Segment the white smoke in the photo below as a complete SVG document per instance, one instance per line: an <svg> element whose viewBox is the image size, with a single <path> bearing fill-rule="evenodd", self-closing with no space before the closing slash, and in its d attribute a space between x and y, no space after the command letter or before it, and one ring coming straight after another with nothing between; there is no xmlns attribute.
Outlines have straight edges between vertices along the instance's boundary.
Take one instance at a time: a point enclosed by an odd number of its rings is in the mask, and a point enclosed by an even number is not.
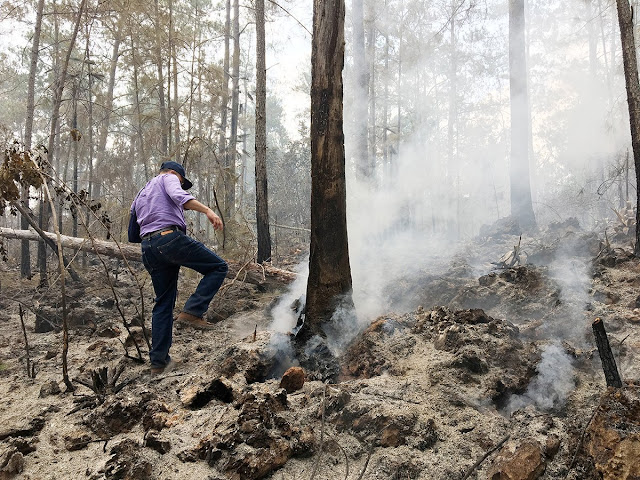
<svg viewBox="0 0 640 480"><path fill-rule="evenodd" d="M514 411L529 405L534 405L541 410L549 410L564 403L575 386L574 371L571 358L558 343L552 343L543 349L541 360L537 368L537 375L533 378L524 394L511 397L505 410L510 414Z"/></svg>
<svg viewBox="0 0 640 480"><path fill-rule="evenodd" d="M296 278L289 287L285 294L281 296L271 311L272 321L269 329L278 333L287 333L292 331L296 325L300 314L305 302L309 264L308 257L294 269L297 274Z"/></svg>

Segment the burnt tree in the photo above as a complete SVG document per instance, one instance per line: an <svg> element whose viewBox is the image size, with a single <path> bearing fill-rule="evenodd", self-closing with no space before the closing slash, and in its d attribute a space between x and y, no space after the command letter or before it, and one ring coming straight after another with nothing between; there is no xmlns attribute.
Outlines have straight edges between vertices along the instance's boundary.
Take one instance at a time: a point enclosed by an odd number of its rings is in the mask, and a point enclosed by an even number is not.
<svg viewBox="0 0 640 480"><path fill-rule="evenodd" d="M624 70L628 104L632 145L636 175L636 185L640 185L640 89L636 51L633 29L634 29L633 12L628 0L616 0L622 48ZM636 257L640 256L640 230L637 226L640 221L640 189L636 196L636 239L634 253Z"/></svg>
<svg viewBox="0 0 640 480"><path fill-rule="evenodd" d="M521 227L526 228L534 227L536 223L532 202L528 148L528 142L530 129L526 58L525 27L525 7L524 0L509 0L509 60L510 82L511 130L511 160L510 177L511 199L511 213L519 222Z"/></svg>
<svg viewBox="0 0 640 480"><path fill-rule="evenodd" d="M321 325L330 319L337 305L343 301L351 302L350 292L352 283L347 238L345 160L343 124L343 94L342 71L344 63L344 25L345 7L344 0L314 0L312 54L311 123L311 165L312 181L311 204L311 239L305 327L316 334L322 332Z"/></svg>
<svg viewBox="0 0 640 480"><path fill-rule="evenodd" d="M271 239L269 229L268 196L268 190L266 156L267 149L266 142L266 92L265 23L264 0L256 0L255 5L257 46L256 55L256 116L255 123L256 127L255 140L255 170L257 237L258 246L257 255L257 263L271 260Z"/></svg>

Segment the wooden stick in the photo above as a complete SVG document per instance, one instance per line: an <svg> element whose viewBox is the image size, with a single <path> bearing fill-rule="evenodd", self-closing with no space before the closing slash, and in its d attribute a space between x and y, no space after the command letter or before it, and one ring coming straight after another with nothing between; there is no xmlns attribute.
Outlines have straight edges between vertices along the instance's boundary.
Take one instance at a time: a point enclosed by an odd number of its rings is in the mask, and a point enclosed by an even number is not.
<svg viewBox="0 0 640 480"><path fill-rule="evenodd" d="M501 441L488 451L481 457L479 458L473 466L471 466L464 476L463 476L461 480L466 480L490 455L501 447L510 437L510 435L508 435L501 440Z"/></svg>
<svg viewBox="0 0 640 480"><path fill-rule="evenodd" d="M605 376L607 386L617 388L622 388L622 382L617 367L614 356L611 350L609 342L602 319L599 317L593 321L592 326L603 369Z"/></svg>
<svg viewBox="0 0 640 480"><path fill-rule="evenodd" d="M28 340L24 320L24 316L23 312L22 305L19 305L19 313L22 330L25 342L26 358L26 364L27 374L28 378L35 378L36 375L32 376L30 360L30 352Z"/></svg>

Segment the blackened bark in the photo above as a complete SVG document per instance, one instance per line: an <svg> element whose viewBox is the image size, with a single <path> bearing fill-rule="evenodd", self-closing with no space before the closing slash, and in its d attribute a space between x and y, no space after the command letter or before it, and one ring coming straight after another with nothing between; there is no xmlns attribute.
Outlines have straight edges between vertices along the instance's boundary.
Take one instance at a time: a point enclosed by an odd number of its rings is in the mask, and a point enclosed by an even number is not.
<svg viewBox="0 0 640 480"><path fill-rule="evenodd" d="M633 13L628 0L617 0L618 19L620 28L624 68L630 123L632 146L636 175L636 185L640 185L640 88L638 72L636 50L633 29ZM640 257L640 212L640 189L636 195L636 240L634 251L635 257Z"/></svg>
<svg viewBox="0 0 640 480"><path fill-rule="evenodd" d="M600 318L596 318L592 324L592 327L594 334L606 381L608 387L620 388L622 387L622 383L613 354L611 350L610 346L603 322Z"/></svg>
<svg viewBox="0 0 640 480"><path fill-rule="evenodd" d="M266 141L266 86L265 27L264 0L256 0L255 4L257 48L256 55L256 110L255 161L256 203L257 237L258 244L257 263L271 260L271 239L269 229L268 195L266 155L267 150Z"/></svg>
<svg viewBox="0 0 640 480"><path fill-rule="evenodd" d="M312 55L311 118L312 185L311 202L311 240L306 312L306 326L316 333L321 333L321 324L330 319L337 304L346 300L351 301L350 293L352 285L347 238L345 159L343 125L343 95L342 72L344 61L344 21L345 9L344 0L314 0Z"/></svg>

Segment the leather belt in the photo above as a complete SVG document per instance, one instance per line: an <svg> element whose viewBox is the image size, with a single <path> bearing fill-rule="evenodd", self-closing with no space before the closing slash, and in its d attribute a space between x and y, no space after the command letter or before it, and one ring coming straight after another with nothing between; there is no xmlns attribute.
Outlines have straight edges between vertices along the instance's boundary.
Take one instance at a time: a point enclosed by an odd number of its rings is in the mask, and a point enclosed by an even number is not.
<svg viewBox="0 0 640 480"><path fill-rule="evenodd" d="M169 226L171 227L167 227L148 233L141 237L144 241L145 240L157 235L167 234L174 231L178 230L178 226Z"/></svg>

